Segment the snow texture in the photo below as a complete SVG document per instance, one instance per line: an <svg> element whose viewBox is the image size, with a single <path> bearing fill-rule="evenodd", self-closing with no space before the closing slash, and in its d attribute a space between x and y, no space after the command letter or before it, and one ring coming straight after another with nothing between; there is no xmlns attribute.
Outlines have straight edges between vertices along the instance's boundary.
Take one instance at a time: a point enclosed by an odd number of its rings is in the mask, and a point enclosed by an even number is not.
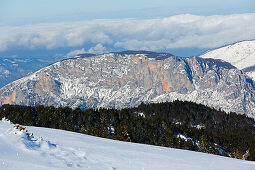
<svg viewBox="0 0 255 170"><path fill-rule="evenodd" d="M208 154L176 149L139 144L117 141L95 137L67 131L36 127L27 127L28 131L34 133L34 137L27 137L25 130L21 131L18 129L12 127L15 125L4 119L0 123L0 169L6 170L17 169L25 169L29 170L40 169L46 169L50 170L61 169L80 169L103 170L129 170L154 169L195 170L201 170L205 169L210 170L224 170L228 169L235 170L254 170L255 162L241 160Z"/></svg>
<svg viewBox="0 0 255 170"><path fill-rule="evenodd" d="M242 114L246 114L251 117L255 117L255 86L248 76L227 62L211 59L204 59L197 57L184 58L173 56L170 54L139 51L127 51L129 52L111 53L87 57L83 57L65 60L55 63L36 72L11 83L0 89L0 105L6 104L29 105L42 105L60 107L68 106L73 108L80 107L84 109L89 108L115 108L117 109L131 107L135 107L142 103L154 103L178 100L200 103L217 109L221 109L227 112L234 112Z"/></svg>
<svg viewBox="0 0 255 170"><path fill-rule="evenodd" d="M210 51L200 56L202 58L207 58L220 59L226 61L230 63L239 69L242 70L244 69L255 65L255 40L250 40L252 41L244 41L229 45ZM250 70L247 74L255 80L255 70L251 71Z"/></svg>

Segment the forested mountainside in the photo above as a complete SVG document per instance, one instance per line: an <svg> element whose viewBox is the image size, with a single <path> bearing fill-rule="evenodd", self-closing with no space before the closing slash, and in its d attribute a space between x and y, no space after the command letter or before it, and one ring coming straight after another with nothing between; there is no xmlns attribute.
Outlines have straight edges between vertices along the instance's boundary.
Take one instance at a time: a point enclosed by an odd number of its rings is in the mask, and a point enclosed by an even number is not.
<svg viewBox="0 0 255 170"><path fill-rule="evenodd" d="M80 108L72 109L68 107L60 108L41 106L16 106L4 105L0 110L0 118L6 117L13 122L25 125L47 127L72 131L101 137L125 141L169 147L198 151L243 159L255 160L255 134L254 119L247 117L248 116L233 113L227 114L222 111L213 109L203 105L190 102L175 101L171 102L148 104L142 104L134 108L127 108L119 110L113 109L87 109L83 111Z"/></svg>
<svg viewBox="0 0 255 170"><path fill-rule="evenodd" d="M254 161L248 161L191 151L179 149L154 146L153 145L141 144L129 142L125 142L83 134L62 130L49 128L29 126L25 126L14 124L5 118L0 121L0 148L1 152L0 157L1 162L0 167L1 170L25 169L28 170L42 169L53 170L75 169L98 170L139 170L144 169L148 170L163 169L199 170L211 169L224 170L228 169L235 170L254 170Z"/></svg>

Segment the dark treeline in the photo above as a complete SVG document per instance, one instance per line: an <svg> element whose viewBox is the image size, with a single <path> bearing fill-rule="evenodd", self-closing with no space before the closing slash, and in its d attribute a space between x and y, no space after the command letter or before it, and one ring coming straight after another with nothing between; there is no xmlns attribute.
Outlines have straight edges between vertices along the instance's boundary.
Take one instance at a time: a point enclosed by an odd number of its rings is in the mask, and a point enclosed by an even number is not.
<svg viewBox="0 0 255 170"><path fill-rule="evenodd" d="M101 137L146 144L185 149L210 153L242 159L255 160L255 134L254 119L248 117L244 115L238 115L234 113L226 114L225 112L216 110L203 105L190 102L175 101L155 104L142 104L135 108L129 108L120 110L112 109L87 109L83 111L80 108L72 109L68 107L60 108L41 106L3 106L0 110L0 118L5 117L15 123L30 126L36 126L53 128L67 130Z"/></svg>

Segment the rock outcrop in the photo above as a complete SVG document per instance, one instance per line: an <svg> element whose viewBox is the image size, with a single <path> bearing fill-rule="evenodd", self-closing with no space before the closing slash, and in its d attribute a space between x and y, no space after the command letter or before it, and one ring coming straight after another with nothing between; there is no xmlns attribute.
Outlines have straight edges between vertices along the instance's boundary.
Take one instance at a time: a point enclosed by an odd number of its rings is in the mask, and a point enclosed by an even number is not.
<svg viewBox="0 0 255 170"><path fill-rule="evenodd" d="M39 105L41 104L46 105L79 107L83 108L94 107L121 108L136 106L141 103L171 101L178 99L191 101L204 104L218 109L220 108L228 112L231 111L239 113L244 113L251 117L255 117L255 94L253 81L248 81L247 76L230 64L220 60L208 59L204 59L196 57L185 58L173 56L169 54L148 52L140 51L132 52L111 53L100 55L70 59L57 62L34 73L11 83L0 89L0 104Z"/></svg>

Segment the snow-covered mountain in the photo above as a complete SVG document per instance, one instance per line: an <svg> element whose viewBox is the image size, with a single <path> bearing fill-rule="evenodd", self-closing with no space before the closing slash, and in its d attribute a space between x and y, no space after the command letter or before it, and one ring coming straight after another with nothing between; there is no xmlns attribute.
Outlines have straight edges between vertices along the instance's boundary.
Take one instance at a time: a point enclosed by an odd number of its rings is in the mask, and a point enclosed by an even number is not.
<svg viewBox="0 0 255 170"><path fill-rule="evenodd" d="M229 45L207 52L199 57L203 58L207 58L220 59L226 61L230 63L239 69L244 71L245 72L251 77L255 80L255 40L250 40L252 41L244 41Z"/></svg>
<svg viewBox="0 0 255 170"><path fill-rule="evenodd" d="M13 81L23 77L30 73L31 73L48 65L52 63L53 62L39 59L24 58L6 57L0 57L0 88L9 83Z"/></svg>
<svg viewBox="0 0 255 170"><path fill-rule="evenodd" d="M186 100L204 104L216 108L220 108L226 111L233 111L239 113L245 113L250 116L255 117L255 92L253 82L248 79L242 72L230 64L219 60L207 59L202 59L197 57L185 58L173 56L171 54L140 51L129 51L118 53L111 53L93 56L78 57L61 61L44 68L30 75L11 83L0 89L0 105L6 104L35 105L43 104L44 105L65 106L86 108L91 107L97 107L120 108L137 106L142 102L157 102L172 101L177 99L182 100Z"/></svg>
<svg viewBox="0 0 255 170"><path fill-rule="evenodd" d="M22 131L20 126L16 128L7 120L3 119L0 123L0 169L6 170L21 169L33 170L36 169L46 169L50 170L63 169L109 170L136 170L147 169L145 170L166 169L197 170L211 169L224 170L228 169L235 170L242 170L240 169L250 170L254 169L255 162L251 161L247 161L230 158L209 154L177 149L146 145L127 142L123 142L85 135L67 131L36 127L27 127Z"/></svg>

